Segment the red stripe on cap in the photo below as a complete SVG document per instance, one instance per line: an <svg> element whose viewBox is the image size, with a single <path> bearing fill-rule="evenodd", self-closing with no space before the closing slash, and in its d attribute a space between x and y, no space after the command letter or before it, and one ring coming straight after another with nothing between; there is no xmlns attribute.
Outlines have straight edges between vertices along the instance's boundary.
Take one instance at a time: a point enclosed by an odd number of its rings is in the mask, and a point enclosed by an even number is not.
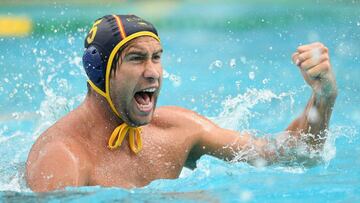
<svg viewBox="0 0 360 203"><path fill-rule="evenodd" d="M122 39L126 38L126 35L125 30L121 21L120 17L115 15L112 16L116 19L116 21L118 26Z"/></svg>

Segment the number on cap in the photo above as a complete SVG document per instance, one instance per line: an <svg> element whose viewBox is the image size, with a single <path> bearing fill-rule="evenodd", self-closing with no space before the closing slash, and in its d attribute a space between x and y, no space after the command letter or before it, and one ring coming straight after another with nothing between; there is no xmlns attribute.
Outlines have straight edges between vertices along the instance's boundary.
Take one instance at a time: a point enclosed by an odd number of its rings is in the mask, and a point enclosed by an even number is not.
<svg viewBox="0 0 360 203"><path fill-rule="evenodd" d="M98 20L93 24L92 28L89 33L87 38L87 42L88 44L92 43L96 35L97 29L97 25L103 20L101 19L99 20Z"/></svg>

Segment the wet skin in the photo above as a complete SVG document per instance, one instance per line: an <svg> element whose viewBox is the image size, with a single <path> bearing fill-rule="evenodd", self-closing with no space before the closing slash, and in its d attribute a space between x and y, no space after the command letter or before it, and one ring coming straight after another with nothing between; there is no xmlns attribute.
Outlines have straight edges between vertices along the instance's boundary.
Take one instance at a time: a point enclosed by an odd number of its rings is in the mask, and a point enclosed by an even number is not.
<svg viewBox="0 0 360 203"><path fill-rule="evenodd" d="M178 107L165 107L155 108L156 102L160 89L162 76L161 55L162 49L160 43L151 37L140 37L131 41L121 54L117 69L111 73L110 85L111 97L123 120L119 119L111 110L106 100L94 91L90 91L81 105L57 122L42 134L33 145L26 164L26 179L29 187L34 191L40 192L61 189L67 186L100 185L105 186L115 186L127 188L145 186L153 180L163 178L177 178L184 166L193 167L196 160L205 153L227 160L233 159L235 151L245 150L249 148L254 148L257 156L250 160L245 160L251 163L258 158L265 160L269 164L277 161L279 153L273 148L268 148L269 143L267 139L257 138L250 134L238 132L221 128L202 116L189 110ZM337 94L336 82L331 67L327 48L321 42L298 47L293 56L293 61L299 68L305 80L313 89L313 93L303 113L287 127L285 136L290 136L295 139L301 139L302 132L316 134L306 142L310 148L321 148L326 136L323 132L328 126L331 113ZM136 155L129 149L126 139L118 150L110 150L107 146L109 137L113 130L124 121L133 126L142 126L143 151ZM141 98L134 95L145 89L156 88L155 92ZM308 118L309 112L315 109L319 119L313 120Z"/></svg>

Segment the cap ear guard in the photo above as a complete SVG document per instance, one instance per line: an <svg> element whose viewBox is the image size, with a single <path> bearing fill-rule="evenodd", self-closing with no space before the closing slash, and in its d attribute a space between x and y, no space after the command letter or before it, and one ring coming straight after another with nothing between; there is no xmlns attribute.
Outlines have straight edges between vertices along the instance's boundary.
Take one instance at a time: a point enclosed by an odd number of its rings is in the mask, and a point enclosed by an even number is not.
<svg viewBox="0 0 360 203"><path fill-rule="evenodd" d="M105 71L106 73L105 65L101 57L100 53L96 47L91 45L84 51L83 58L83 65L86 73L90 81L96 85L97 87L103 91L105 91Z"/></svg>

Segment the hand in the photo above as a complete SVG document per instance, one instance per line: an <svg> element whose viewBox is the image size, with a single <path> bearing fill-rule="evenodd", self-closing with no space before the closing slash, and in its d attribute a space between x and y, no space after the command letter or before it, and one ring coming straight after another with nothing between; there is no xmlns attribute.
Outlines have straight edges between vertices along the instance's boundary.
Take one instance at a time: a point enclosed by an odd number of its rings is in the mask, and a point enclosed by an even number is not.
<svg viewBox="0 0 360 203"><path fill-rule="evenodd" d="M306 82L311 86L315 93L321 96L329 97L337 95L337 90L335 78L331 67L329 55L328 50L322 43L317 42L311 44L300 46L298 47L296 52L292 55L292 59L295 64L299 67L302 74Z"/></svg>

